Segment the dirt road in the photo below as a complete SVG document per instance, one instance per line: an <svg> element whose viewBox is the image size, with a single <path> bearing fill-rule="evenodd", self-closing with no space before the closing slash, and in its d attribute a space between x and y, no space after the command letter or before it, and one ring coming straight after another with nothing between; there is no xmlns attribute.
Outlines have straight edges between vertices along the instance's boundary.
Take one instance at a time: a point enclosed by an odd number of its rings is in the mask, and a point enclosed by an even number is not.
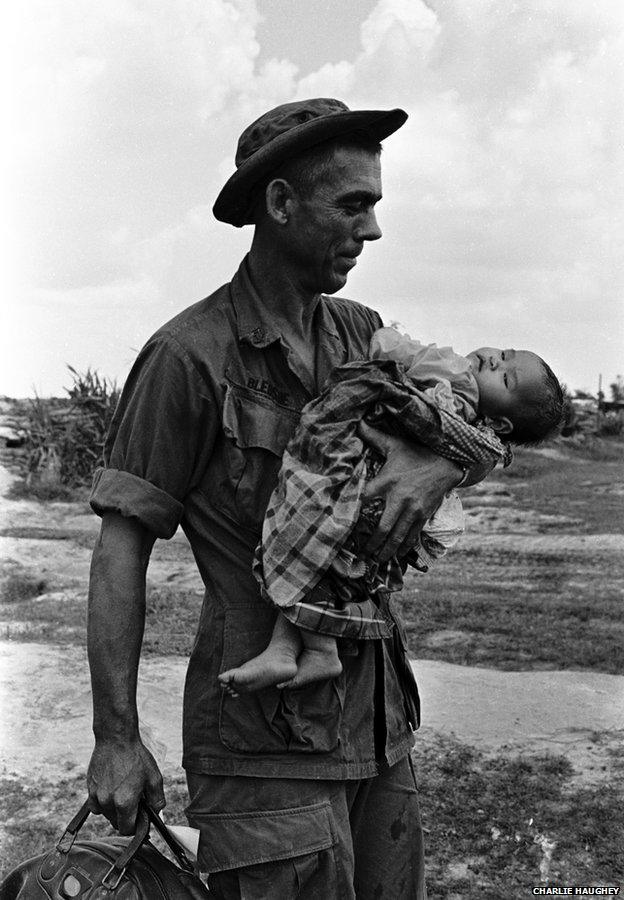
<svg viewBox="0 0 624 900"><path fill-rule="evenodd" d="M624 717L624 677L590 672L504 672L423 660L414 664L423 704L423 724L417 739L431 741L439 734L452 734L461 741L493 753L499 750L563 753L586 780L598 779L608 772L611 747L622 740ZM0 641L0 704L3 724L2 757L5 771L31 777L84 772L92 748L90 691L85 651L80 648ZM181 751L181 699L186 661L180 657L143 659L140 672L139 707L144 733L168 775L178 774Z"/></svg>

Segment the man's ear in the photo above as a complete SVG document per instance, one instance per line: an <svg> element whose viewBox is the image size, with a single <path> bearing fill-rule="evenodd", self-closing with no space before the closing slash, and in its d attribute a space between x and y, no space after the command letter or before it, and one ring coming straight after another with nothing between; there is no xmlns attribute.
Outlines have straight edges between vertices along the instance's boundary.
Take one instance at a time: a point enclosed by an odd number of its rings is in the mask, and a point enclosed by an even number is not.
<svg viewBox="0 0 624 900"><path fill-rule="evenodd" d="M265 196L266 208L268 216L278 225L284 225L288 222L292 208L294 193L290 184L284 179L277 178L269 182L266 188Z"/></svg>
<svg viewBox="0 0 624 900"><path fill-rule="evenodd" d="M510 434L513 430L513 425L509 418L503 416L501 417L497 417L485 416L483 422L498 434Z"/></svg>

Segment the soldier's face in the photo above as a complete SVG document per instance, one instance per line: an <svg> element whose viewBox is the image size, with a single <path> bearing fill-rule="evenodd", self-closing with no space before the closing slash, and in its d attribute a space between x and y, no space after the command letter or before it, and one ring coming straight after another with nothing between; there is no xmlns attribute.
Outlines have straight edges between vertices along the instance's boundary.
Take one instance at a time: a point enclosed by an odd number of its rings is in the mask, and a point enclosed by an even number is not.
<svg viewBox="0 0 624 900"><path fill-rule="evenodd" d="M333 165L317 185L311 197L304 199L297 196L293 201L291 222L292 250L304 284L314 292L333 294L345 285L350 271L355 265L366 241L377 240L382 234L375 217L375 206L381 198L381 171L379 155L361 148L340 148L335 151Z"/></svg>

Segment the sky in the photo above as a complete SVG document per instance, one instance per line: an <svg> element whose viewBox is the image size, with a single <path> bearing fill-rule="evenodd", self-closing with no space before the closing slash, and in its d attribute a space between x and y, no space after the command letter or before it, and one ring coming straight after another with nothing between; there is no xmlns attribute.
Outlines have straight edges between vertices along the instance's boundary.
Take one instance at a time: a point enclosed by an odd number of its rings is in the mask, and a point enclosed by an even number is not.
<svg viewBox="0 0 624 900"><path fill-rule="evenodd" d="M109 0L101 5L77 0L26 0L12 5L4 26L8 72L4 124L4 249L0 396L63 396L71 381L66 367L91 368L122 383L140 346L163 322L230 279L251 242L251 228L235 229L212 218L212 203L234 167L235 144L243 128L273 105L314 96L338 97L352 108L405 108L408 123L385 142L382 160L384 196L377 211L384 238L366 247L341 294L367 303L413 336L464 353L482 345L531 349L545 358L569 388L596 391L600 375L605 389L624 369L624 9L620 0L336 0Z"/></svg>

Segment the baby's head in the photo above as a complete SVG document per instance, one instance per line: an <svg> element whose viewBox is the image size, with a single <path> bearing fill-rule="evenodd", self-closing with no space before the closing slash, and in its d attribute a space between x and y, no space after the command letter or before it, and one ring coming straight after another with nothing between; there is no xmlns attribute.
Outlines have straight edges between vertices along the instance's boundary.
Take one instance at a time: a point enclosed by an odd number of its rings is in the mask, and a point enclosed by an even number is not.
<svg viewBox="0 0 624 900"><path fill-rule="evenodd" d="M549 366L537 355L529 351L508 349L481 348L467 355L479 390L478 415L500 435L506 435L514 444L537 444L555 431L562 418L564 402L562 388Z"/></svg>

